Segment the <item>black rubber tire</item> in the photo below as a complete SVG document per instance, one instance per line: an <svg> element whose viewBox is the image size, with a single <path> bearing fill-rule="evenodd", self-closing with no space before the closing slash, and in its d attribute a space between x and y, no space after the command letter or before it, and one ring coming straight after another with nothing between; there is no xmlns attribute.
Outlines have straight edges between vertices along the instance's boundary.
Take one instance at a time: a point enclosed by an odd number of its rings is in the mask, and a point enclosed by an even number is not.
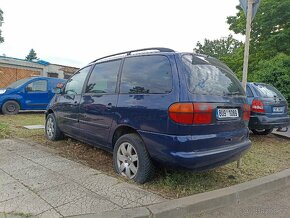
<svg viewBox="0 0 290 218"><path fill-rule="evenodd" d="M269 129L265 129L261 130L251 129L252 132L257 135L266 135L270 134L273 130L273 128Z"/></svg>
<svg viewBox="0 0 290 218"><path fill-rule="evenodd" d="M64 135L60 130L57 124L55 116L53 113L51 113L46 117L45 128L45 134L47 139L53 141L55 141L63 139ZM51 128L47 125L50 125L48 121L51 121L53 126L54 131L53 132L52 134L48 134L48 129Z"/></svg>
<svg viewBox="0 0 290 218"><path fill-rule="evenodd" d="M138 169L136 175L131 179L134 181L138 183L142 184L152 179L154 175L155 169L155 168L152 161L150 156L145 147L144 143L140 137L136 134L132 133L134 134L127 134L120 137L117 141L114 147L113 155L113 159L114 169L117 174L121 174L119 167L118 169L117 158L117 153L119 148L122 143L127 142L131 144L134 148L136 151L138 158L139 164Z"/></svg>
<svg viewBox="0 0 290 218"><path fill-rule="evenodd" d="M19 106L18 102L12 100L8 100L10 101L5 102L2 107L2 113L8 115L14 115L18 114L18 113L20 109L20 104Z"/></svg>

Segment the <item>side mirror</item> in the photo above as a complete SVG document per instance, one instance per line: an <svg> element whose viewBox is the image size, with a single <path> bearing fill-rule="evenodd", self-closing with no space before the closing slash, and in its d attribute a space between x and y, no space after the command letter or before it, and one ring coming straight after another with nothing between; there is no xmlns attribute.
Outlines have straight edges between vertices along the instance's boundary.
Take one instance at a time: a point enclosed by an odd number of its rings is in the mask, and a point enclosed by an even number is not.
<svg viewBox="0 0 290 218"><path fill-rule="evenodd" d="M62 92L62 88L58 87L55 87L55 89L54 87L52 92L56 94L61 94Z"/></svg>

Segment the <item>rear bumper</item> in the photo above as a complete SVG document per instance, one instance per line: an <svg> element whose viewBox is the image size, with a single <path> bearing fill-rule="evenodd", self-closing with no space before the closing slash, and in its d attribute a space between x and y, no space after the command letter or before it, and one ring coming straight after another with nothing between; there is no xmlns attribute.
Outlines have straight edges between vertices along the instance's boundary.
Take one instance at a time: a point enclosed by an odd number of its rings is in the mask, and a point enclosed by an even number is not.
<svg viewBox="0 0 290 218"><path fill-rule="evenodd" d="M269 117L266 115L251 115L249 123L249 129L269 129L283 127L287 127L290 123L290 119L288 115L281 116L277 117Z"/></svg>
<svg viewBox="0 0 290 218"><path fill-rule="evenodd" d="M251 142L248 138L248 131L246 128L244 131L245 133L244 138L238 143L225 143L224 145L220 145L216 148L212 147L207 149L208 143L212 143L211 139L215 140L215 137L218 142L218 135L186 136L174 136L170 135L160 134L145 132L140 132L149 153L154 160L163 165L168 166L187 169L196 171L205 170L213 168L229 163L238 159L250 148ZM201 143L204 144L202 149L195 149L198 147L196 145Z"/></svg>

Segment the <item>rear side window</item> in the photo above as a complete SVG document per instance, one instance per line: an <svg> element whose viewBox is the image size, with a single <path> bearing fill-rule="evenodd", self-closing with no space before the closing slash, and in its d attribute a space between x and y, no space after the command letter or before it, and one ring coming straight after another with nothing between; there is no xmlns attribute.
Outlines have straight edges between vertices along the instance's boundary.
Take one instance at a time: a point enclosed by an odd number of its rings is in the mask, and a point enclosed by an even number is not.
<svg viewBox="0 0 290 218"><path fill-rule="evenodd" d="M230 95L245 95L242 87L237 79L233 74L227 67L221 67L224 65L213 65L210 61L203 57L195 56L189 54L182 56L182 60L184 64L184 70L186 77L188 88L190 92L194 94L205 95L217 95L221 96Z"/></svg>
<svg viewBox="0 0 290 218"><path fill-rule="evenodd" d="M27 85L27 86L26 90L29 92L46 92L47 90L47 81L45 80L37 80L39 81L35 81Z"/></svg>
<svg viewBox="0 0 290 218"><path fill-rule="evenodd" d="M247 97L254 97L254 96L249 86L246 86L246 93Z"/></svg>
<svg viewBox="0 0 290 218"><path fill-rule="evenodd" d="M172 89L172 77L171 66L169 60L166 56L158 55L152 55L150 56L142 56L126 58L124 63L120 88L120 93L139 94L157 94L170 93Z"/></svg>
<svg viewBox="0 0 290 218"><path fill-rule="evenodd" d="M268 98L276 98L274 97L284 98L283 96L277 89L272 86L268 84L259 84L255 83L254 86L254 87L256 91L259 96L259 97Z"/></svg>
<svg viewBox="0 0 290 218"><path fill-rule="evenodd" d="M121 60L115 60L117 61L113 61L97 64L96 64L90 76L86 89L86 93L103 93L110 94L115 93L116 90L117 78Z"/></svg>

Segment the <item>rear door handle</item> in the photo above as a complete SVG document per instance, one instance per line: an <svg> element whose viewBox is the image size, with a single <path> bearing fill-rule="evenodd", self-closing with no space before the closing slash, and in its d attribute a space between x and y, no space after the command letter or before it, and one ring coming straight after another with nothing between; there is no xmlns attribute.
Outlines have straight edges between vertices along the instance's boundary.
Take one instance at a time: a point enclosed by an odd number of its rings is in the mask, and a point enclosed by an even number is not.
<svg viewBox="0 0 290 218"><path fill-rule="evenodd" d="M110 109L112 108L112 103L108 103L107 108Z"/></svg>

